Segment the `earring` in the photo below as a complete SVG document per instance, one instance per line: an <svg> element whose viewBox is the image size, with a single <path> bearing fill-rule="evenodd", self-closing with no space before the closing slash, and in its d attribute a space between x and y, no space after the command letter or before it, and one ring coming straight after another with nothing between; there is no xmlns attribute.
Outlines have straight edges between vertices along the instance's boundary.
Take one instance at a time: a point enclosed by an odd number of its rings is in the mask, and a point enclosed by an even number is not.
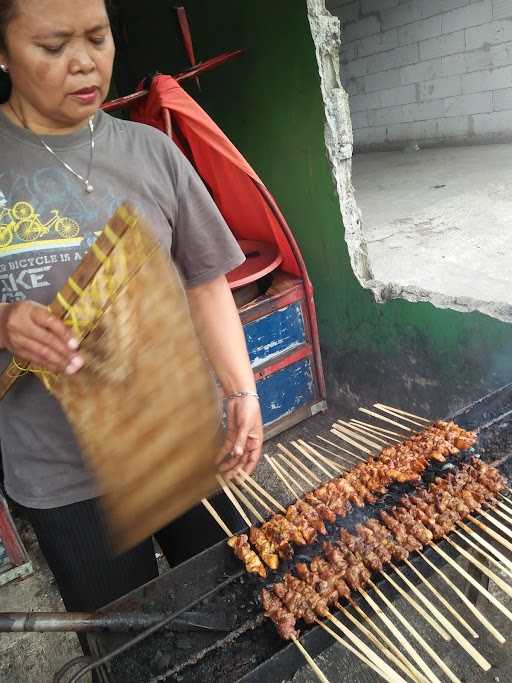
<svg viewBox="0 0 512 683"><path fill-rule="evenodd" d="M9 72L8 71L8 69L7 65L3 64L0 64L0 69L5 73Z"/></svg>

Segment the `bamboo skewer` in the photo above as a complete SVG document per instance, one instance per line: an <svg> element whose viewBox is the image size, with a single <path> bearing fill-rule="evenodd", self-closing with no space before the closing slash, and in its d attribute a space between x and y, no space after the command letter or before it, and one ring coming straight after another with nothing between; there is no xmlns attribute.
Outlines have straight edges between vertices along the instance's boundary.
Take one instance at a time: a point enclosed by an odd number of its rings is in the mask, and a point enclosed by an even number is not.
<svg viewBox="0 0 512 683"><path fill-rule="evenodd" d="M252 525L250 520L234 495L231 490L227 485L223 477L219 473L216 477L222 489L226 495L232 503L239 514L249 527Z"/></svg>
<svg viewBox="0 0 512 683"><path fill-rule="evenodd" d="M244 479L245 483L250 484L257 491L276 507L277 510L285 514L286 509L274 498L262 487L253 479L241 468L238 471L239 475Z"/></svg>
<svg viewBox="0 0 512 683"><path fill-rule="evenodd" d="M357 448L368 455L373 455L371 450L368 449L333 427L330 432L339 438Z"/></svg>
<svg viewBox="0 0 512 683"><path fill-rule="evenodd" d="M434 544L430 544L438 554L439 554L450 564L490 602L495 607L505 616L512 621L512 612L506 607L493 595L485 588L444 551Z"/></svg>
<svg viewBox="0 0 512 683"><path fill-rule="evenodd" d="M299 438L295 444L298 449L299 444L311 454L317 457L325 464L330 467L334 470L336 474L341 474L345 472L345 468L343 468L337 463L333 461L317 451L311 446L306 442Z"/></svg>
<svg viewBox="0 0 512 683"><path fill-rule="evenodd" d="M317 438L323 441L349 455L353 458L362 462L366 462L366 458L364 458L354 453L334 442L333 442L326 438L320 435L317 435ZM351 463L354 464L356 463Z"/></svg>
<svg viewBox="0 0 512 683"><path fill-rule="evenodd" d="M506 567L508 572L512 578L512 562L507 558L497 549L480 536L478 533L463 523L459 522L460 527L465 530L466 535L462 535L460 531L456 530L459 535L467 542L474 545L480 550L480 546L488 551L487 556L491 560L493 555L497 560L502 570ZM479 545L478 547L471 539L470 536L476 540Z"/></svg>
<svg viewBox="0 0 512 683"><path fill-rule="evenodd" d="M405 431L410 432L415 431L404 425L403 425L396 421L392 420L373 411L369 410L365 408L358 408L359 411L381 420L398 427Z"/></svg>
<svg viewBox="0 0 512 683"><path fill-rule="evenodd" d="M356 432L361 435L367 437L371 436L374 441L378 442L383 445L388 446L391 442L391 440L385 439L361 427L350 422L345 422L341 420L337 420L337 422L351 431ZM383 446L378 446L381 448Z"/></svg>
<svg viewBox="0 0 512 683"><path fill-rule="evenodd" d="M395 443L400 443L401 439L389 436L381 432L377 432L367 427L363 426L361 422L352 419L349 423L352 428L356 428L363 433L374 438L377 437L384 437L387 441L388 444L392 442Z"/></svg>
<svg viewBox="0 0 512 683"><path fill-rule="evenodd" d="M390 653L385 655L394 657L394 661L405 674L411 677L415 682L424 680L423 676L396 646L378 625L362 610L360 606L352 600L350 600L351 606L364 621L368 623L369 628L373 630L378 641L381 642L381 647L385 646ZM337 602L336 607L348 618L356 624L360 624L350 612L348 609L344 608ZM397 663L401 662L402 666Z"/></svg>
<svg viewBox="0 0 512 683"><path fill-rule="evenodd" d="M428 601L430 605L429 609L433 609L433 613L440 622L448 631L465 651L472 657L475 662L485 670L489 670L486 668L489 663L453 624L437 610L433 604ZM395 567L396 572L410 588L413 585L402 572ZM423 595L420 590L418 595Z"/></svg>
<svg viewBox="0 0 512 683"><path fill-rule="evenodd" d="M294 464L292 460L286 458L286 456L282 453L276 453L274 459L278 457L291 469L304 480L309 488L314 488L314 485L311 480L307 478L307 476L303 474L299 468Z"/></svg>
<svg viewBox="0 0 512 683"><path fill-rule="evenodd" d="M315 674L317 680L321 683L329 683L329 681L315 662L304 647L296 637L292 636L292 640L303 656Z"/></svg>
<svg viewBox="0 0 512 683"><path fill-rule="evenodd" d="M285 469L286 468L274 459L274 463L281 472L285 478L291 482L294 486L300 490L301 494L304 494L306 491L305 487Z"/></svg>
<svg viewBox="0 0 512 683"><path fill-rule="evenodd" d="M433 617L406 591L390 576L386 572L382 571L381 573L384 577L394 588L423 618L441 637L444 641L450 641L451 637ZM417 595L422 595L414 585L416 591L412 591ZM410 589L413 585L412 583L409 586ZM400 576L399 572L396 573Z"/></svg>
<svg viewBox="0 0 512 683"><path fill-rule="evenodd" d="M206 510L209 512L212 517L222 529L228 537L232 537L234 534L224 522L220 516L215 509L205 497L201 501Z"/></svg>
<svg viewBox="0 0 512 683"><path fill-rule="evenodd" d="M380 403L377 403L373 406L382 409L388 409L393 411L398 414L407 416L421 421L430 424L432 421L428 419L421 416L416 415L388 405Z"/></svg>
<svg viewBox="0 0 512 683"><path fill-rule="evenodd" d="M358 647L375 665L379 669L380 669L386 674L387 680L393 683L406 683L402 677L397 673L378 655L370 648L354 633L349 629L339 620L332 615L327 618L336 625L338 629Z"/></svg>
<svg viewBox="0 0 512 683"><path fill-rule="evenodd" d="M384 602L394 615L404 626L427 653L436 663L447 676L455 683L461 683L459 679L455 676L440 657L418 632L385 595L371 580L370 584L382 601ZM428 676L434 683L440 683L439 679L430 670Z"/></svg>
<svg viewBox="0 0 512 683"><path fill-rule="evenodd" d="M512 530L509 529L503 524L498 520L497 520L489 513L485 511L481 510L480 514L493 524L496 528L503 532L507 536L512 537Z"/></svg>
<svg viewBox="0 0 512 683"><path fill-rule="evenodd" d="M331 443L333 447L335 447L344 452L358 459L356 461L350 460L345 456L341 455L340 453L336 453L326 447L319 444L313 443L316 448L319 448L334 457L340 458L345 463L350 466L350 468L354 467L358 462L365 461L358 456L354 456L351 452L344 448L340 447L319 435L317 438L325 440L323 442Z"/></svg>
<svg viewBox="0 0 512 683"><path fill-rule="evenodd" d="M497 585L500 589L510 597L512 597L512 588L494 572L476 558L469 552L463 548L452 539L446 538L447 542L454 547L457 551Z"/></svg>
<svg viewBox="0 0 512 683"><path fill-rule="evenodd" d="M282 444L277 444L277 447L299 467L306 473L308 478L307 480L313 488L314 486L314 482L321 484L322 480L313 472L293 453L289 449L285 448ZM302 475L301 476L305 479L306 478Z"/></svg>
<svg viewBox="0 0 512 683"><path fill-rule="evenodd" d="M393 635L402 646L417 665L424 676L430 681L432 681L430 669L421 657L397 627L393 623L378 604L370 596L364 589L359 589L360 593L387 627Z"/></svg>
<svg viewBox="0 0 512 683"><path fill-rule="evenodd" d="M343 425L339 419L336 424L333 425L333 428L341 432L350 436L360 442L372 448L380 451L383 446L369 439L368 436L364 436L358 433L352 429L350 429Z"/></svg>
<svg viewBox="0 0 512 683"><path fill-rule="evenodd" d="M345 457L338 453L336 453L321 445L313 442L310 445L316 449L320 449L328 454L332 457L338 458L343 461L343 465L344 471L348 471L352 467L353 467L355 463L350 461ZM347 467L348 464L351 467Z"/></svg>
<svg viewBox="0 0 512 683"><path fill-rule="evenodd" d="M328 633L335 640L343 646L358 658L365 664L370 668L375 671L378 675L385 678L383 671L372 663L368 658L363 655L361 651L354 647L340 636L332 629L317 618L316 623Z"/></svg>
<svg viewBox="0 0 512 683"><path fill-rule="evenodd" d="M397 418L425 429L426 425L423 423L417 421L397 412L392 409L385 407L381 404L374 404L373 408L374 407L381 411L390 415Z"/></svg>
<svg viewBox="0 0 512 683"><path fill-rule="evenodd" d="M427 578L423 576L410 560L405 560L407 565L420 579L429 590L441 603L461 624L471 635L473 638L478 639L479 635L462 616L455 609L444 597L444 596L437 591ZM399 575L402 575L398 568L392 565ZM407 579L404 575L404 581Z"/></svg>
<svg viewBox="0 0 512 683"><path fill-rule="evenodd" d="M333 474L330 472L323 466L312 458L312 456L296 442L294 441L290 443L309 460L328 477L331 478L333 477Z"/></svg>
<svg viewBox="0 0 512 683"><path fill-rule="evenodd" d="M467 519L477 526L492 538L502 545L510 551L512 551L512 544L488 526L473 516L468 514Z"/></svg>
<svg viewBox="0 0 512 683"><path fill-rule="evenodd" d="M455 593L463 603L474 615L480 622L493 636L501 645L507 641L503 636L492 624L455 584L437 567L420 551L417 552L422 558L436 573L440 575L443 580Z"/></svg>
<svg viewBox="0 0 512 683"><path fill-rule="evenodd" d="M404 439L404 436L398 432L377 426L370 423L352 418L351 421L363 427L368 430L372 431L376 431L379 433L393 436L398 437L400 441Z"/></svg>
<svg viewBox="0 0 512 683"><path fill-rule="evenodd" d="M265 521L262 516L240 489L233 481L228 481L228 485L231 490L254 516L258 520L262 525Z"/></svg>
<svg viewBox="0 0 512 683"><path fill-rule="evenodd" d="M300 497L300 490L298 494L294 489L293 489L291 485L285 477L278 468L276 463L266 454L263 455L275 473L285 486L292 494L293 498L297 498Z"/></svg>
<svg viewBox="0 0 512 683"><path fill-rule="evenodd" d="M511 517L512 515L512 507L504 502L505 501L498 501L497 505L498 504L500 506L502 510L506 511ZM504 499L508 501L509 500L503 497Z"/></svg>
<svg viewBox="0 0 512 683"><path fill-rule="evenodd" d="M237 479L240 486L251 496L256 500L265 511L271 515L276 511L272 508L264 501L262 499L238 474Z"/></svg>
<svg viewBox="0 0 512 683"><path fill-rule="evenodd" d="M512 519L511 519L509 514L505 512L501 509L498 509L501 503L497 502L494 507L492 507L493 510L495 514L499 515L503 520L509 524L512 524Z"/></svg>

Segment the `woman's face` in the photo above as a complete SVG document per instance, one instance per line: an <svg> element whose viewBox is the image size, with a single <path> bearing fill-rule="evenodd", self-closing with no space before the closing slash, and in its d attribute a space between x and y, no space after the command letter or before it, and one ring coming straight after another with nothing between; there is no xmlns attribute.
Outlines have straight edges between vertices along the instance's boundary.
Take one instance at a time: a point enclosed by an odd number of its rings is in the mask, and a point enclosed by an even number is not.
<svg viewBox="0 0 512 683"><path fill-rule="evenodd" d="M0 61L8 66L12 84L11 103L35 131L67 129L78 127L97 110L107 96L111 77L115 50L104 0L17 0L18 12L8 25L6 33L7 54L0 53Z"/></svg>

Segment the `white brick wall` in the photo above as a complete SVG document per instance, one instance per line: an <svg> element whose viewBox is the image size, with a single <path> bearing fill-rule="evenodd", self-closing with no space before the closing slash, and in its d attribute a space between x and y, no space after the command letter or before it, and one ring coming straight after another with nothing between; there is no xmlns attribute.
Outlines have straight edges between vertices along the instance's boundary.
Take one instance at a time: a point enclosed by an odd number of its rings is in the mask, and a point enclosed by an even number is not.
<svg viewBox="0 0 512 683"><path fill-rule="evenodd" d="M326 0L327 8L340 18L343 28L341 61L344 84L351 97L352 120L355 142L360 148L394 146L399 147L411 142L427 144L512 140L512 0Z"/></svg>

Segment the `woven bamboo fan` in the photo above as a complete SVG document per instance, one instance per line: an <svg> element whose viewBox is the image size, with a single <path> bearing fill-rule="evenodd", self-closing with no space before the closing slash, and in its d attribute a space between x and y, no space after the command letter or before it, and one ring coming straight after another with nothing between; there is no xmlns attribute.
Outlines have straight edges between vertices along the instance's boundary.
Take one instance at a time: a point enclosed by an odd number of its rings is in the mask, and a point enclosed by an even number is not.
<svg viewBox="0 0 512 683"><path fill-rule="evenodd" d="M217 392L194 331L181 281L175 268L162 253L150 232L130 206L122 205L51 305L51 310L70 326L81 343L81 353L86 361L83 369L74 376L39 374L49 390L58 398L75 432L88 463L96 477L116 550L127 550L216 490L214 459L220 449L222 433ZM24 368L12 362L0 380L1 397Z"/></svg>

